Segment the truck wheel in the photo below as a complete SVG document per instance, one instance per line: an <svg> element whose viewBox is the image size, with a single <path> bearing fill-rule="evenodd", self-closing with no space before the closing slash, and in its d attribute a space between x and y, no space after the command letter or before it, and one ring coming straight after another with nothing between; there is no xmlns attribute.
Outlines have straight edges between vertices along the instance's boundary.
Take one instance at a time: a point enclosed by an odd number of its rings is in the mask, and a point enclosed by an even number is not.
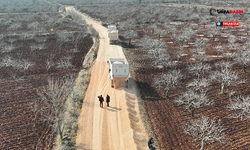
<svg viewBox="0 0 250 150"><path fill-rule="evenodd" d="M128 81L129 80L125 81L126 88L128 88Z"/></svg>
<svg viewBox="0 0 250 150"><path fill-rule="evenodd" d="M113 82L113 81L112 79L110 83L112 88L114 87Z"/></svg>

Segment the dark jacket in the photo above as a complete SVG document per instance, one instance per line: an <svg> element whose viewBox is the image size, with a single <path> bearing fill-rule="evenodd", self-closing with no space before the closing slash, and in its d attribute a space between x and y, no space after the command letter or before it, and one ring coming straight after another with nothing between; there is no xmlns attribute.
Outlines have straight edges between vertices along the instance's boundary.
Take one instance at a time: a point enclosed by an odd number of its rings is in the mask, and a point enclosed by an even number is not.
<svg viewBox="0 0 250 150"><path fill-rule="evenodd" d="M110 97L111 96L107 95L106 100L106 102L110 102Z"/></svg>
<svg viewBox="0 0 250 150"><path fill-rule="evenodd" d="M104 101L103 97L98 96L100 102L103 102Z"/></svg>
<svg viewBox="0 0 250 150"><path fill-rule="evenodd" d="M154 143L154 141L150 139L149 139L148 143L148 147L151 148L153 143Z"/></svg>

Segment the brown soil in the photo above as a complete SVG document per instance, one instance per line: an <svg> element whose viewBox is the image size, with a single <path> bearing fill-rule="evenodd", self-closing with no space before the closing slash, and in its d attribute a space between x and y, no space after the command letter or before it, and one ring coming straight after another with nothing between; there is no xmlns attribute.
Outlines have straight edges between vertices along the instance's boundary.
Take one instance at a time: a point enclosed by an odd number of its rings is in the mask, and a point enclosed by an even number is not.
<svg viewBox="0 0 250 150"><path fill-rule="evenodd" d="M80 51L76 53L71 53L67 50L73 47L73 43L67 43L64 47L60 48L60 42L57 41L57 36L53 34L49 35L46 35L47 39L45 43L45 49L35 51L31 53L29 45L38 44L37 40L41 39L45 36L34 36L32 39L24 40L19 39L19 35L14 37L15 41L12 43L18 47L10 53L0 53L0 62L5 56L9 56L16 60L21 60L25 59L35 64L34 66L27 70L25 77L22 69L17 70L11 67L0 67L0 100L1 98L0 107L0 123L1 121L0 130L1 128L0 137L0 150L11 149L18 149L22 150L27 149L53 149L55 134L52 133L52 129L49 125L50 123L41 121L41 115L38 115L36 121L35 120L34 112L31 111L30 105L34 100L38 98L37 91L42 90L42 87L47 85L47 79L52 76L55 78L62 78L67 74L77 74L82 67L82 63L85 56L92 44L92 37L89 35L82 39L78 46ZM69 56L72 57L71 63L76 67L72 69L66 70L55 68L60 59L65 56ZM56 56L52 59L55 64L56 65L51 67L47 73L45 62L51 55ZM24 80L16 81L10 76L14 73L19 77L23 77ZM8 40L12 38L7 36L0 41L8 43ZM61 29L67 29L67 27Z"/></svg>

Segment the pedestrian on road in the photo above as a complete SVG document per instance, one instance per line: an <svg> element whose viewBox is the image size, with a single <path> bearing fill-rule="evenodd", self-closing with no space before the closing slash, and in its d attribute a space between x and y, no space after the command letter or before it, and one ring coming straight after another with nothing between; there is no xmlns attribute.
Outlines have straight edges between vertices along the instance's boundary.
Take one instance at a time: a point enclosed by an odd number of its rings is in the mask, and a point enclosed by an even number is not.
<svg viewBox="0 0 250 150"><path fill-rule="evenodd" d="M106 99L107 107L109 107L110 97L107 93Z"/></svg>
<svg viewBox="0 0 250 150"><path fill-rule="evenodd" d="M153 145L154 141L152 137L151 137L148 142L148 146L150 150L151 150L152 147L153 149Z"/></svg>
<svg viewBox="0 0 250 150"><path fill-rule="evenodd" d="M103 102L104 100L101 94L100 96L98 96L100 103L100 107L104 108L103 107Z"/></svg>

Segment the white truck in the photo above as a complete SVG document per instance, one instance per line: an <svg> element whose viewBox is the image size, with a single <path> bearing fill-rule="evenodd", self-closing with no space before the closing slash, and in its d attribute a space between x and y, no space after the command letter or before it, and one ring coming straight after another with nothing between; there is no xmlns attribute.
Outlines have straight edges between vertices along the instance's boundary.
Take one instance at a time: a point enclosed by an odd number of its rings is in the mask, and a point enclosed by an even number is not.
<svg viewBox="0 0 250 150"><path fill-rule="evenodd" d="M121 58L110 58L107 62L109 65L109 75L111 87L117 88L125 86L128 87L129 68L129 64L127 63L125 59Z"/></svg>
<svg viewBox="0 0 250 150"><path fill-rule="evenodd" d="M119 39L118 35L118 31L115 25L109 25L108 28L108 36L110 40L111 45L113 43L117 43L118 41L118 37Z"/></svg>

